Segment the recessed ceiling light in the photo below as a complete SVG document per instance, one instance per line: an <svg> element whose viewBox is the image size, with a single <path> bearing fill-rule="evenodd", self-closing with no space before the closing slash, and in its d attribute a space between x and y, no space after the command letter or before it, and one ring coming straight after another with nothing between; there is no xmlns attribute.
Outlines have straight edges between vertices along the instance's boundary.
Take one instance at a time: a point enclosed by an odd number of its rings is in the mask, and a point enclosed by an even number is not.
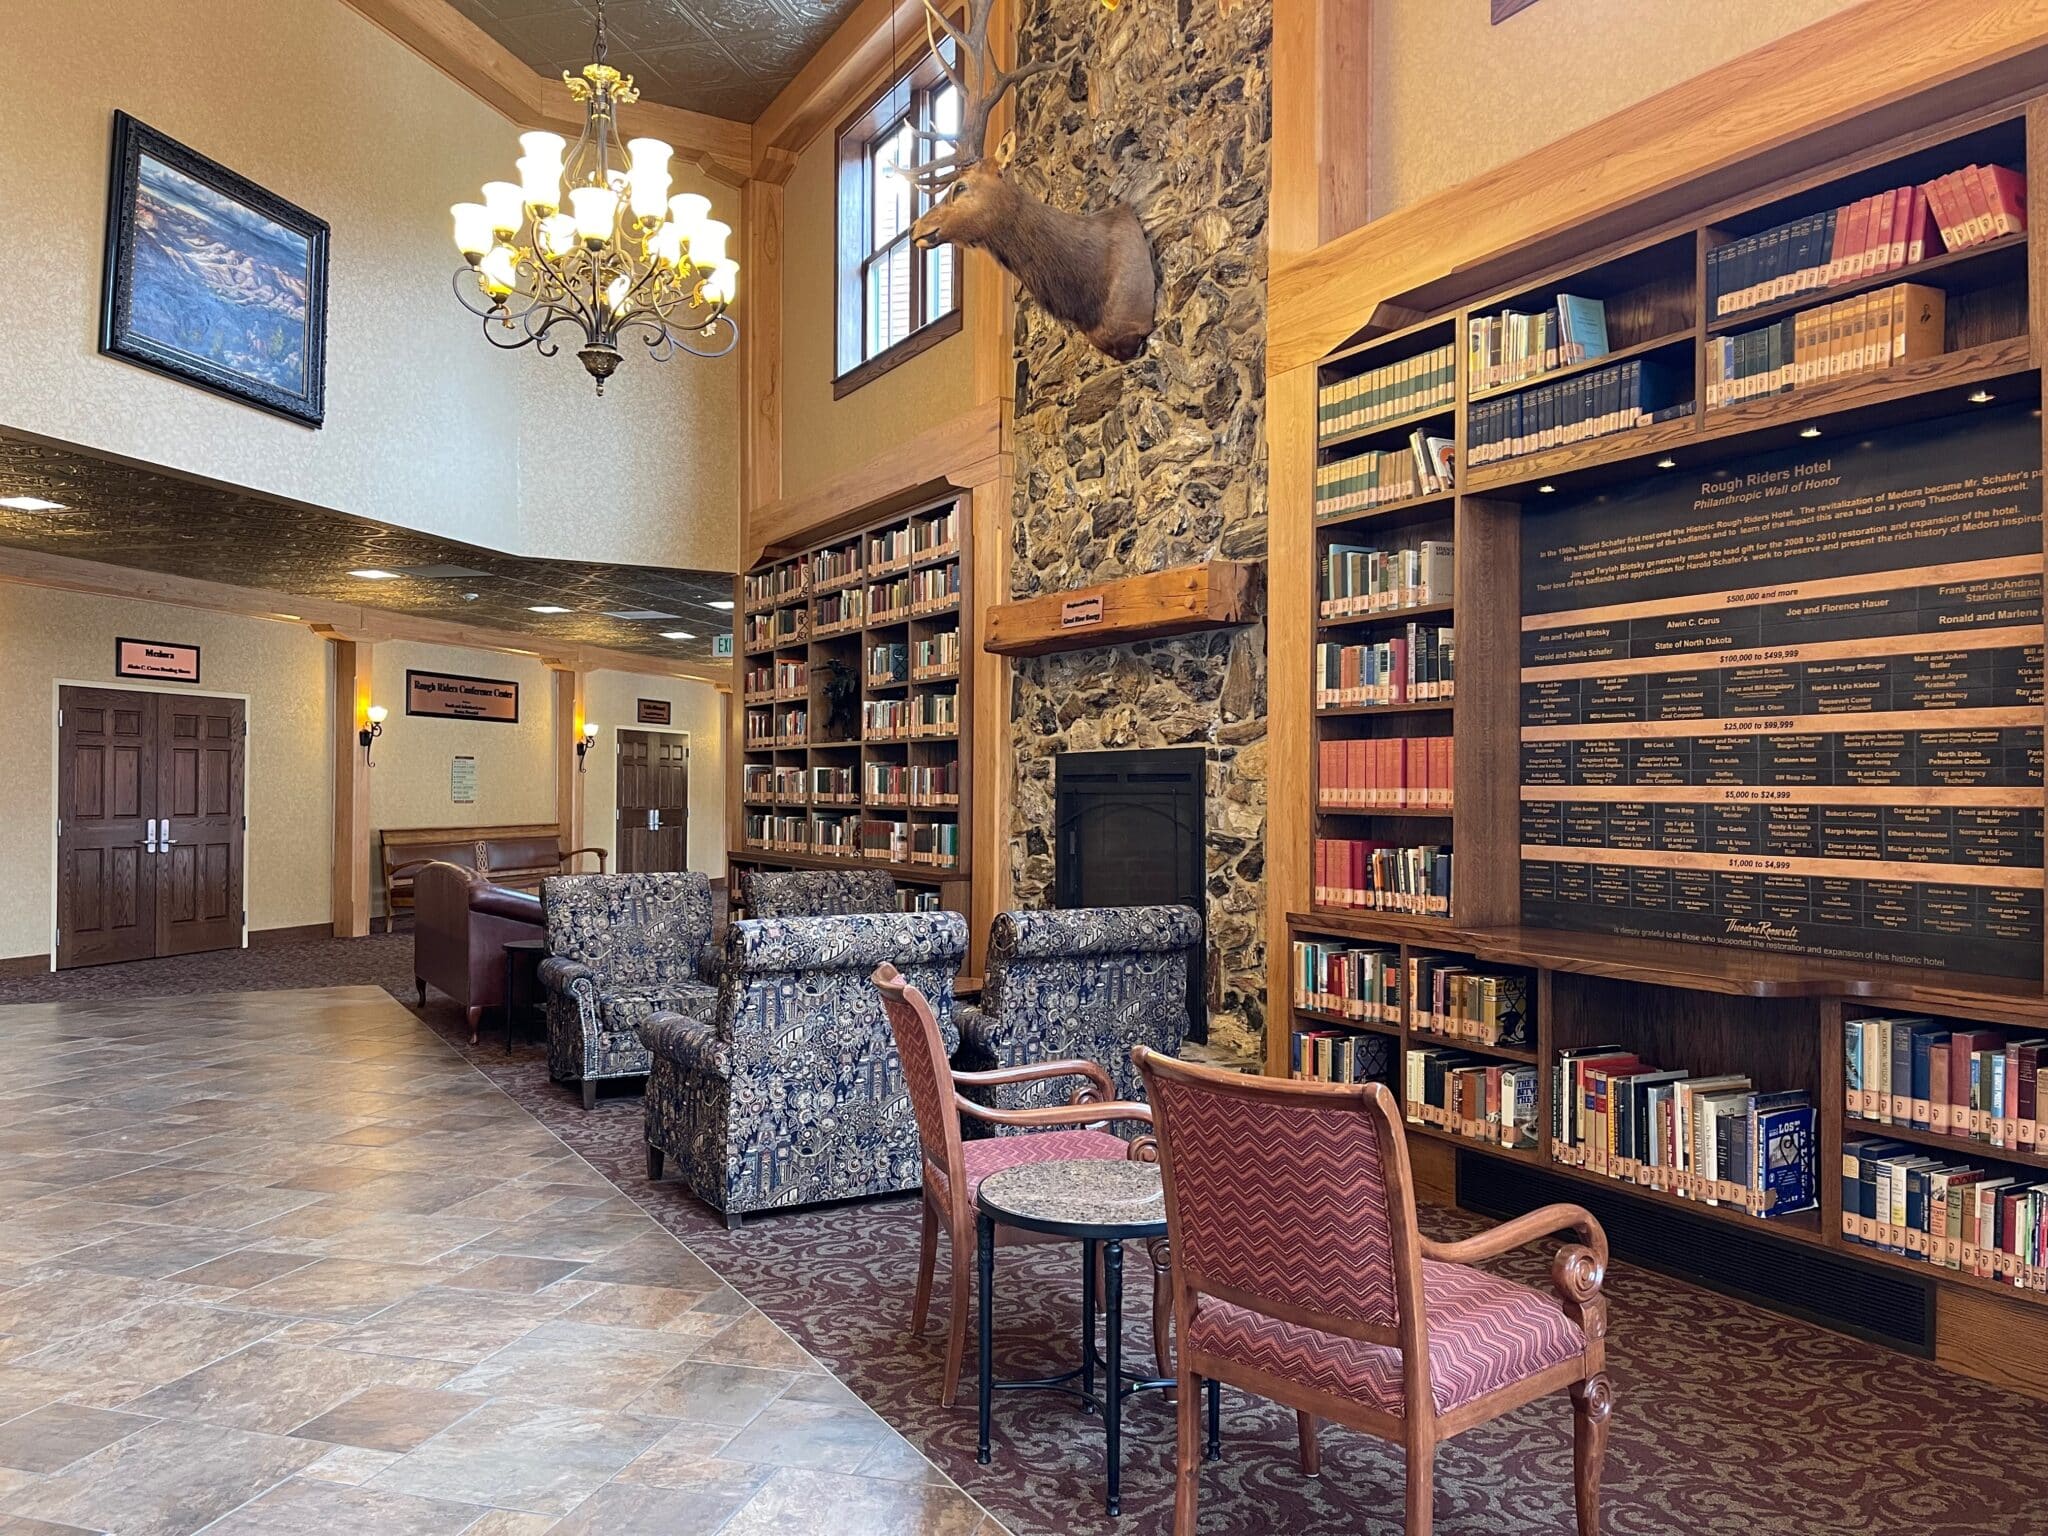
<svg viewBox="0 0 2048 1536"><path fill-rule="evenodd" d="M1821 435L1821 431L1817 426L1809 425L1800 431L1799 436L1803 438L1816 438Z"/></svg>
<svg viewBox="0 0 2048 1536"><path fill-rule="evenodd" d="M27 512L39 512L68 510L64 504L32 496L23 495L0 498L0 507Z"/></svg>
<svg viewBox="0 0 2048 1536"><path fill-rule="evenodd" d="M538 614L552 615L568 613L569 609L561 606L548 604L530 605L528 611Z"/></svg>
<svg viewBox="0 0 2048 1536"><path fill-rule="evenodd" d="M661 632L660 638L681 641L693 641L696 637L693 633L682 631Z"/></svg>
<svg viewBox="0 0 2048 1536"><path fill-rule="evenodd" d="M1539 493L1546 494L1554 493L1556 488L1553 484L1547 482L1539 485L1538 488Z"/></svg>
<svg viewBox="0 0 2048 1536"><path fill-rule="evenodd" d="M368 580L380 580L397 579L397 573L377 568L363 568L349 571L348 574L356 578Z"/></svg>
<svg viewBox="0 0 2048 1536"><path fill-rule="evenodd" d="M678 619L680 615L662 610L642 608L641 609L603 610L604 616L624 621L672 621Z"/></svg>
<svg viewBox="0 0 2048 1536"><path fill-rule="evenodd" d="M1667 456L1656 461L1656 467L1663 469L1671 469L1676 467L1676 460Z"/></svg>
<svg viewBox="0 0 2048 1536"><path fill-rule="evenodd" d="M1972 393L1967 397L1970 403L1989 403L1996 398L1991 392L1980 388Z"/></svg>
<svg viewBox="0 0 2048 1536"><path fill-rule="evenodd" d="M735 607L732 600L714 600L707 603L710 608L722 611L730 611Z"/></svg>

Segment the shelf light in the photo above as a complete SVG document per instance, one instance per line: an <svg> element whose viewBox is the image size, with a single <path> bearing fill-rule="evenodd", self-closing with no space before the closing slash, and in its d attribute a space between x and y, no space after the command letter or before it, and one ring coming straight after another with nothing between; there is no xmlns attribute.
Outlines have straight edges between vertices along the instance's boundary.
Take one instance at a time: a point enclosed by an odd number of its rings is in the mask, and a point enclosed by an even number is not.
<svg viewBox="0 0 2048 1536"><path fill-rule="evenodd" d="M1551 494L1555 492L1556 488L1554 485L1548 482L1544 482L1537 487L1538 492L1542 494Z"/></svg>
<svg viewBox="0 0 2048 1536"><path fill-rule="evenodd" d="M706 605L713 609L723 611L731 611L735 607L732 600L712 600Z"/></svg>
<svg viewBox="0 0 2048 1536"><path fill-rule="evenodd" d="M1667 470L1677 467L1677 461L1669 455L1656 461L1656 467Z"/></svg>
<svg viewBox="0 0 2048 1536"><path fill-rule="evenodd" d="M1979 404L1990 403L1996 398L1994 394L1987 390L1980 388L1970 394L1967 398L1970 403Z"/></svg>
<svg viewBox="0 0 2048 1536"><path fill-rule="evenodd" d="M1808 425L1799 432L1799 437L1808 439L1820 437L1821 429L1816 425Z"/></svg>
<svg viewBox="0 0 2048 1536"><path fill-rule="evenodd" d="M678 631L660 632L660 638L679 641L693 641L696 637L692 632Z"/></svg>
<svg viewBox="0 0 2048 1536"><path fill-rule="evenodd" d="M353 577L366 580L382 580L397 579L397 573L377 568L362 568L349 571L348 574Z"/></svg>

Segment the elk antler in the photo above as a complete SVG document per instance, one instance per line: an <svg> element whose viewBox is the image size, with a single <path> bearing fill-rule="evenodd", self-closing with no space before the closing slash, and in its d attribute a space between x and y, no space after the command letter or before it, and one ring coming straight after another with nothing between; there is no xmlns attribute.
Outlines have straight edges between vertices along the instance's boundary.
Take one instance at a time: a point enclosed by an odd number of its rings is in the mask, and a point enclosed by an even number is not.
<svg viewBox="0 0 2048 1536"><path fill-rule="evenodd" d="M965 26L955 23L930 0L923 0L928 36L935 59L960 96L959 130L950 135L919 129L913 131L920 140L950 146L947 153L905 170L909 178L928 194L940 194L967 169L985 158L988 121L1005 94L1018 84L1041 73L1069 68L1081 53L1080 39L1051 59L1025 63L1012 70L1001 69L987 35L997 0L970 0ZM949 60L933 28L934 22L953 44L957 58Z"/></svg>

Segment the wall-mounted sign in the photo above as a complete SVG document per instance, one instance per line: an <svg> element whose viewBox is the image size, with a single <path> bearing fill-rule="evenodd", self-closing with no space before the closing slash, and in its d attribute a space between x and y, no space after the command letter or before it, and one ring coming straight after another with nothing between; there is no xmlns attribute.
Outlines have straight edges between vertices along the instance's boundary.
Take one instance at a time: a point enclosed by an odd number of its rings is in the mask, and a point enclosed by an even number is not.
<svg viewBox="0 0 2048 1536"><path fill-rule="evenodd" d="M453 757L451 767L451 798L455 804L473 804L477 796L477 777L476 760L473 756L460 755Z"/></svg>
<svg viewBox="0 0 2048 1536"><path fill-rule="evenodd" d="M637 723L641 724L665 726L671 724L671 702L664 699L638 698L637 703Z"/></svg>
<svg viewBox="0 0 2048 1536"><path fill-rule="evenodd" d="M1100 624L1103 620L1103 600L1100 594L1067 599L1062 605L1060 623L1062 629L1081 627Z"/></svg>
<svg viewBox="0 0 2048 1536"><path fill-rule="evenodd" d="M502 723L517 723L519 716L519 687L518 682L411 670L406 673L406 714L413 716L471 719Z"/></svg>
<svg viewBox="0 0 2048 1536"><path fill-rule="evenodd" d="M115 673L119 677L196 683L200 681L201 652L199 646L126 638L118 638Z"/></svg>
<svg viewBox="0 0 2048 1536"><path fill-rule="evenodd" d="M715 658L730 658L734 655L733 642L733 635L729 633L722 633L715 636L713 640Z"/></svg>

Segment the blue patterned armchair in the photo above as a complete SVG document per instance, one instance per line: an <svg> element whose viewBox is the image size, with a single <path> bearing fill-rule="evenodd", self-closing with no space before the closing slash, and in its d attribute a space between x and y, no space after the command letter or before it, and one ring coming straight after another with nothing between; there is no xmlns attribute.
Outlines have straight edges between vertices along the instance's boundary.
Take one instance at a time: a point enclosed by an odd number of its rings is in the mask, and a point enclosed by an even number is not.
<svg viewBox="0 0 2048 1536"><path fill-rule="evenodd" d="M664 1010L708 1019L717 997L709 968L713 913L707 877L697 872L554 877L541 883L548 954L538 969L545 992L551 1078L560 1082L580 1082L585 1109L594 1107L596 1086L600 1080L642 1076L649 1071L649 1058L639 1039L638 1026Z"/></svg>
<svg viewBox="0 0 2048 1536"><path fill-rule="evenodd" d="M896 881L885 871L851 870L742 871L738 876L740 904L746 919L766 919L897 912Z"/></svg>
<svg viewBox="0 0 2048 1536"><path fill-rule="evenodd" d="M953 1063L961 1071L984 1071L1075 1058L1097 1062L1110 1073L1117 1100L1143 1102L1143 1085L1130 1054L1139 1043L1170 1057L1178 1054L1186 1033L1188 966L1202 963L1202 919L1188 906L1161 905L1001 912L992 925L980 1006L955 1010L962 1042ZM1035 1108L1060 1103L1065 1084L1041 1080L996 1088L991 1103L1002 1110Z"/></svg>
<svg viewBox="0 0 2048 1536"><path fill-rule="evenodd" d="M649 1178L660 1178L665 1158L674 1158L692 1192L725 1215L732 1228L748 1213L919 1188L921 1156L916 1122L892 1034L870 976L885 959L933 1000L949 1050L958 1039L951 1022L953 981L966 950L966 921L956 912L925 912L736 921L728 933L715 1015L706 1021L664 1013L640 1031L652 1063L645 1100Z"/></svg>

